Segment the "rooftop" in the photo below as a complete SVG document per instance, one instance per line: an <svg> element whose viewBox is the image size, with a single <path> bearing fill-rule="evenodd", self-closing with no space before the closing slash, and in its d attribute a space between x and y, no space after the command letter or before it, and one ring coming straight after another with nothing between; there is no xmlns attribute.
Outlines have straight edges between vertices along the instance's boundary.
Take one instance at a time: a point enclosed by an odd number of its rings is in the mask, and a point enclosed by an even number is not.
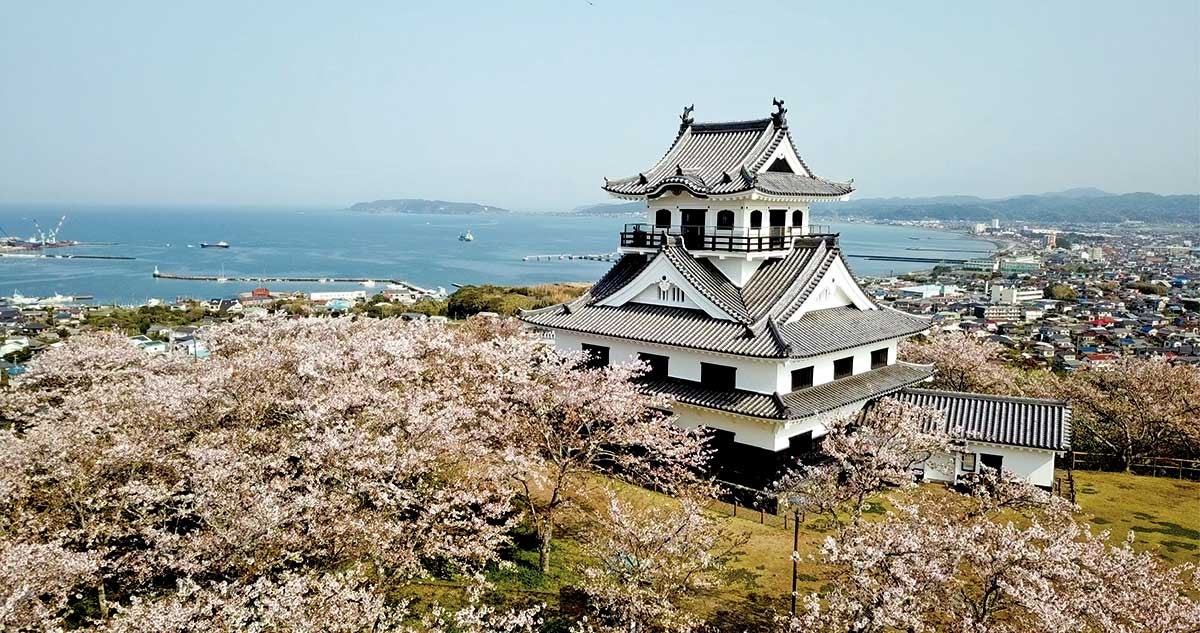
<svg viewBox="0 0 1200 633"><path fill-rule="evenodd" d="M789 132L782 101L776 100L777 111L767 118L743 121L708 123L694 123L691 118L691 107L685 109L677 135L667 153L652 166L634 176L606 180L603 189L619 197L632 198L656 197L666 192L687 191L696 196L729 195L755 191L770 196L812 198L837 198L853 192L852 183L838 183L816 177L800 156ZM798 163L793 165L776 151L785 143L789 145Z"/></svg>

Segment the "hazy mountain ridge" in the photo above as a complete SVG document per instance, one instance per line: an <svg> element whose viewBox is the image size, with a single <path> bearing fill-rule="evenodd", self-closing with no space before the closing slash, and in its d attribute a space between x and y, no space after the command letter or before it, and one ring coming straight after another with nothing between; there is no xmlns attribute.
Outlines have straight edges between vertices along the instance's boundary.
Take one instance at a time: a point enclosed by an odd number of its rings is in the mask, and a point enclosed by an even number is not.
<svg viewBox="0 0 1200 633"><path fill-rule="evenodd" d="M578 207L572 210L573 213L583 215L621 215L643 213L646 208L646 203L641 201L632 201L634 202L616 203L604 203L589 205Z"/></svg>
<svg viewBox="0 0 1200 633"><path fill-rule="evenodd" d="M1133 221L1158 222L1200 222L1200 195L1161 195L1143 192L1114 194L1091 188L1080 188L1057 192L1024 195L998 199L988 199L971 196L943 196L923 198L870 198L815 206L813 210L823 215L854 216L893 220L915 220L926 219L972 221L987 221L994 218L1005 220L1038 220L1050 222L1110 222Z"/></svg>
<svg viewBox="0 0 1200 633"><path fill-rule="evenodd" d="M388 199L369 202L360 202L351 206L348 210L372 213L438 214L455 215L490 214L507 214L512 212L507 209L478 203L420 199Z"/></svg>

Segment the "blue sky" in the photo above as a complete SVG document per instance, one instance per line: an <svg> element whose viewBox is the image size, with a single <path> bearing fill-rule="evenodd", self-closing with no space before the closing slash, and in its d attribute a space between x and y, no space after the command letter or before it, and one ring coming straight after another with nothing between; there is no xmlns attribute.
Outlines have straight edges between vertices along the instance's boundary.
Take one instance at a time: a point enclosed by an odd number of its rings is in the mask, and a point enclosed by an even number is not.
<svg viewBox="0 0 1200 633"><path fill-rule="evenodd" d="M1113 191L1195 192L1200 189L1200 19L1197 0L1130 2L635 2L564 0L537 2L216 2L190 3L1 1L0 6L0 203L334 205L388 197L422 197L486 202L518 209L557 209L603 200L602 177L634 174L656 160L672 139L681 107L694 102L697 121L763 117L775 96L786 98L791 128L806 161L820 176L855 179L861 197L960 194L1002 196L1090 185Z"/></svg>

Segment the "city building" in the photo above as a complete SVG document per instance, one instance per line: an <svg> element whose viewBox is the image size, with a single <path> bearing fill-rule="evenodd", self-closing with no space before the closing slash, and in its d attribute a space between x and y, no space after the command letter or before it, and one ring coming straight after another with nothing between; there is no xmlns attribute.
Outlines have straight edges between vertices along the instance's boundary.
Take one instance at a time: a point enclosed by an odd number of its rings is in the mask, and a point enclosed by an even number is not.
<svg viewBox="0 0 1200 633"><path fill-rule="evenodd" d="M900 298L924 298L943 297L960 296L964 293L958 286L941 284L926 284L899 288L897 292Z"/></svg>
<svg viewBox="0 0 1200 633"><path fill-rule="evenodd" d="M974 308L974 315L987 321L998 322L1012 322L1021 321L1024 316L1025 309L1018 305L1004 304L989 304L985 305L979 305Z"/></svg>
<svg viewBox="0 0 1200 633"><path fill-rule="evenodd" d="M997 271L998 267L998 261L990 258L978 258L974 259L970 259L961 264L960 268L965 271L992 273Z"/></svg>
<svg viewBox="0 0 1200 633"><path fill-rule="evenodd" d="M1005 274L1026 273L1036 273L1040 271L1042 267L1042 262L1040 258L1035 256L1026 256L1024 257L1005 258L1000 261L999 268L1000 272Z"/></svg>
<svg viewBox="0 0 1200 633"><path fill-rule="evenodd" d="M587 292L571 302L523 312L520 318L565 351L585 352L596 366L639 360L648 364L645 389L670 396L678 424L711 430L720 476L755 485L771 481L781 466L812 450L813 440L824 435L830 420L861 411L869 402L929 379L932 368L897 361L898 342L930 328L929 320L878 305L860 286L846 265L837 236L809 223L809 203L841 199L853 192L852 185L818 178L800 156L789 131L781 101L770 118L722 123L695 123L686 108L670 148L657 163L631 177L606 180L603 188L617 198L646 202L646 222L626 224L620 235L620 260Z"/></svg>
<svg viewBox="0 0 1200 633"><path fill-rule="evenodd" d="M990 291L990 302L994 304L1005 304L1014 305L1038 300L1043 298L1044 294L1043 290L1039 288L1034 288L999 285L992 285Z"/></svg>

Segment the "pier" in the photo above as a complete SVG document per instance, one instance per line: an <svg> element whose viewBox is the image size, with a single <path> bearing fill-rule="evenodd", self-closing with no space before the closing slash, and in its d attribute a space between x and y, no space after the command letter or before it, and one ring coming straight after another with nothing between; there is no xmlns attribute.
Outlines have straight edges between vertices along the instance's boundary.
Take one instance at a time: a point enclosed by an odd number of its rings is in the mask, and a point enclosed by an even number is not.
<svg viewBox="0 0 1200 633"><path fill-rule="evenodd" d="M389 284L402 287L421 294L434 295L438 293L403 280L387 278L353 277L297 277L275 276L224 276L168 273L160 272L156 267L153 273L153 278L175 280L229 283L326 283Z"/></svg>
<svg viewBox="0 0 1200 633"><path fill-rule="evenodd" d="M914 257L902 256L866 255L859 255L849 254L848 257L854 258L865 259L873 261L904 262L922 263L943 264L962 264L968 261L964 259L944 258Z"/></svg>
<svg viewBox="0 0 1200 633"><path fill-rule="evenodd" d="M611 253L591 254L561 254L539 255L529 255L522 257L522 261L526 262L535 261L552 261L579 260L609 262L616 262L620 257L620 253L616 252Z"/></svg>
<svg viewBox="0 0 1200 633"><path fill-rule="evenodd" d="M133 260L137 258L128 256L94 255L62 254L31 253L15 252L0 252L0 257L35 259L77 259L100 260Z"/></svg>

